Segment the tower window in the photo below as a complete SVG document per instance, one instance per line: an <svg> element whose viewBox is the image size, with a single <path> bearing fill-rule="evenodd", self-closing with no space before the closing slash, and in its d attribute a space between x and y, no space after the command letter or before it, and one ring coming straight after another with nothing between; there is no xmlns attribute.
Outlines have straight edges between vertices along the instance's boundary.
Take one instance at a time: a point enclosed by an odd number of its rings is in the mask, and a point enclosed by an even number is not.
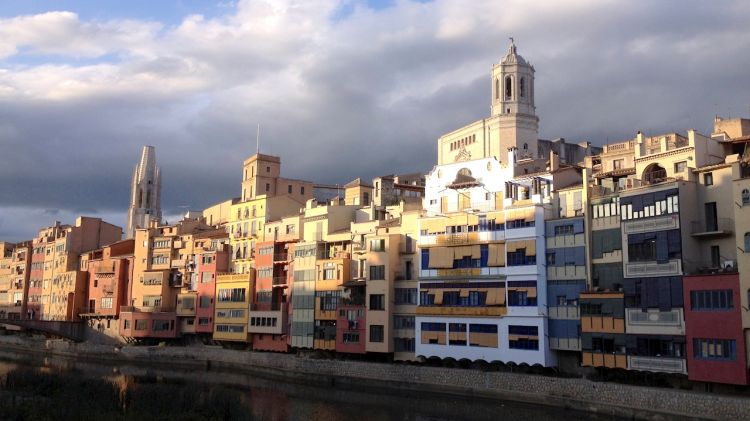
<svg viewBox="0 0 750 421"><path fill-rule="evenodd" d="M505 79L505 98L507 99L511 99L512 97L512 80L511 76L507 76Z"/></svg>
<svg viewBox="0 0 750 421"><path fill-rule="evenodd" d="M525 97L525 78L522 77L520 80L520 97Z"/></svg>
<svg viewBox="0 0 750 421"><path fill-rule="evenodd" d="M499 99L500 97L500 92L501 90L500 83L499 79L496 78L495 83L495 99Z"/></svg>
<svg viewBox="0 0 750 421"><path fill-rule="evenodd" d="M270 190L270 183L266 183L265 190L267 192L271 191Z"/></svg>
<svg viewBox="0 0 750 421"><path fill-rule="evenodd" d="M266 172L269 173L270 173L270 166L267 166L266 168Z"/></svg>
<svg viewBox="0 0 750 421"><path fill-rule="evenodd" d="M525 143L523 145L523 150L528 150L528 145L529 144Z"/></svg>
<svg viewBox="0 0 750 421"><path fill-rule="evenodd" d="M291 194L292 192L292 185L288 185L288 193Z"/></svg>
<svg viewBox="0 0 750 421"><path fill-rule="evenodd" d="M300 194L304 195L305 194L305 190L304 186L301 186L300 189Z"/></svg>

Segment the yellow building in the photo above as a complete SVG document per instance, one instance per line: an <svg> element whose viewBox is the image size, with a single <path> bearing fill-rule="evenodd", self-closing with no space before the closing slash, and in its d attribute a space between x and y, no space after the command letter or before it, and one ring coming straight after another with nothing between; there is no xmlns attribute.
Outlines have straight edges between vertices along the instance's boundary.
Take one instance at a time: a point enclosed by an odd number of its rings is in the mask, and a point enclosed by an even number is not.
<svg viewBox="0 0 750 421"><path fill-rule="evenodd" d="M250 342L250 336L248 332L248 316L252 295L254 279L253 272L245 274L222 274L217 276L216 287L214 328L213 339L217 341Z"/></svg>

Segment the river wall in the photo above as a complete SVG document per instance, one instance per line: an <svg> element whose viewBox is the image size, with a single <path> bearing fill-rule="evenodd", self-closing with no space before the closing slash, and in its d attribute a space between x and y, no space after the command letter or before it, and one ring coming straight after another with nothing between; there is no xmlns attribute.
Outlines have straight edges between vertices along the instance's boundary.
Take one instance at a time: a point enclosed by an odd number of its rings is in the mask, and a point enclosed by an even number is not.
<svg viewBox="0 0 750 421"><path fill-rule="evenodd" d="M0 341L0 355L21 357L29 353L60 356L118 364L138 364L198 370L244 372L271 379L355 390L403 395L427 394L534 403L629 418L657 420L670 419L747 419L750 412L750 399L746 398L671 389L653 388L592 381L578 378L562 378L504 372L486 372L477 370L307 358L296 355L227 350L219 347L200 346L194 347L155 347L127 346L120 348L110 346L52 340L31 343L16 337L3 337Z"/></svg>

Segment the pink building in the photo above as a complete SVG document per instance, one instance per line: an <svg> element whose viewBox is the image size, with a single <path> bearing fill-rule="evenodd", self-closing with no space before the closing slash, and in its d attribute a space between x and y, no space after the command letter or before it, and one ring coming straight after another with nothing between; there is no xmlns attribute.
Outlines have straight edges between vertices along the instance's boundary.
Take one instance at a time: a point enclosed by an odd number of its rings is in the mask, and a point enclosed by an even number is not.
<svg viewBox="0 0 750 421"><path fill-rule="evenodd" d="M214 326L213 320L215 307L214 302L216 290L216 276L220 273L224 273L228 271L228 252L225 245L221 250L214 250L205 252L196 257L197 263L198 280L197 287L197 297L198 305L196 309L196 333L202 334L203 333L212 334Z"/></svg>

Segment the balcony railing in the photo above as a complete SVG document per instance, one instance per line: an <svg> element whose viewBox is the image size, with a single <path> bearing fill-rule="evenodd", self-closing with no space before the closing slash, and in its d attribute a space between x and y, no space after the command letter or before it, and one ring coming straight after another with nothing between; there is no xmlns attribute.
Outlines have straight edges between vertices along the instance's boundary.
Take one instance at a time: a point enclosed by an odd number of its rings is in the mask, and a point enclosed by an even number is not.
<svg viewBox="0 0 750 421"><path fill-rule="evenodd" d="M284 253L275 253L273 258L274 262L286 262L288 259L288 253Z"/></svg>
<svg viewBox="0 0 750 421"><path fill-rule="evenodd" d="M144 313L167 312L174 312L175 308L172 306L164 306L158 305L160 306L150 306L152 307L146 306L120 306L120 312L136 312Z"/></svg>
<svg viewBox="0 0 750 421"><path fill-rule="evenodd" d="M276 276L278 277L273 277L272 281L272 285L275 286L281 285L285 285L288 283L288 279L287 276Z"/></svg>
<svg viewBox="0 0 750 421"><path fill-rule="evenodd" d="M630 262L625 265L625 277L634 277L658 275L667 276L677 276L682 274L682 267L681 260L672 260L662 263L658 262Z"/></svg>
<svg viewBox="0 0 750 421"><path fill-rule="evenodd" d="M287 303L273 302L266 302L262 303L254 303L250 305L250 311L256 312L269 311L285 311L287 308Z"/></svg>
<svg viewBox="0 0 750 421"><path fill-rule="evenodd" d="M719 218L715 221L692 221L691 224L692 229L690 234L693 236L700 237L717 236L730 235L734 229L734 223L732 218Z"/></svg>
<svg viewBox="0 0 750 421"><path fill-rule="evenodd" d="M628 369L633 370L657 372L678 373L687 374L686 360L682 358L666 357L634 356L627 356L628 365Z"/></svg>

